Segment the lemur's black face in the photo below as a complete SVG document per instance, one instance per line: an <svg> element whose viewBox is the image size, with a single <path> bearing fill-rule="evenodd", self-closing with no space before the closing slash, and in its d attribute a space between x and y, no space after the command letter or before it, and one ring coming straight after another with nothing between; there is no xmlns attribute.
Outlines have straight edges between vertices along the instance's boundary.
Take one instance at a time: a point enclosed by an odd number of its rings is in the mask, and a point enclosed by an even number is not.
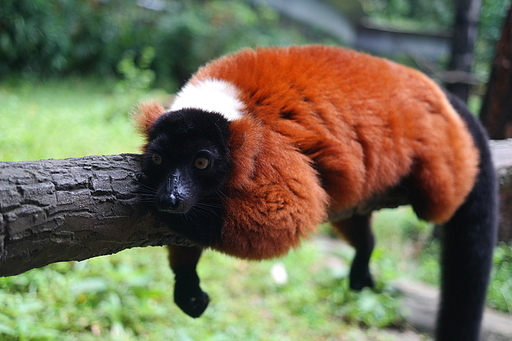
<svg viewBox="0 0 512 341"><path fill-rule="evenodd" d="M229 122L221 115L193 109L185 109L178 111L165 113L154 123L149 132L150 141L144 158L143 173L140 179L141 186L140 190L143 200L152 204L158 211L173 214L184 214L196 212L198 216L205 213L218 211L215 206L219 206L220 191L228 179L230 166L228 149L229 129Z"/></svg>

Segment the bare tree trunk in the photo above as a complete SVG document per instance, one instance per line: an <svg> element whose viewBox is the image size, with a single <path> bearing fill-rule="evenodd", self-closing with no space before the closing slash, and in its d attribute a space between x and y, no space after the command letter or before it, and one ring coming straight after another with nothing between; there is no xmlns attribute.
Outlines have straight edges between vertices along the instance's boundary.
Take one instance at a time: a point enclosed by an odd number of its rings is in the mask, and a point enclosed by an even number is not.
<svg viewBox="0 0 512 341"><path fill-rule="evenodd" d="M489 134L491 139L503 139L512 137L512 7L510 7L504 23L500 39L497 44L496 55L493 61L492 69L486 92L480 113L480 117Z"/></svg>
<svg viewBox="0 0 512 341"><path fill-rule="evenodd" d="M23 162L0 162L0 276L8 276L18 274L30 269L61 261L82 260L97 256L115 253L127 248L175 244L180 245L191 245L187 241L173 233L166 227L156 221L151 214L143 211L137 203L135 174L140 170L140 155L124 155L98 156L60 160L47 160Z"/></svg>
<svg viewBox="0 0 512 341"><path fill-rule="evenodd" d="M454 33L452 41L452 47L451 58L448 66L448 70L466 73L470 73L472 68L474 47L477 35L477 25L480 12L481 0L458 0L457 4L454 28ZM469 84L462 82L446 83L446 89L456 95L464 101L467 102L469 95Z"/></svg>

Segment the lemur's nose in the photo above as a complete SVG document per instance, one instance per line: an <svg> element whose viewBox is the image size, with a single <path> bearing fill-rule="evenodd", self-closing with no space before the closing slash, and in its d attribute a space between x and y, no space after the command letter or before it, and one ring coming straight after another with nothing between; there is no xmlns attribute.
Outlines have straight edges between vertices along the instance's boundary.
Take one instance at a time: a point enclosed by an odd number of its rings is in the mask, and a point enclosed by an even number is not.
<svg viewBox="0 0 512 341"><path fill-rule="evenodd" d="M171 194L161 195L157 200L157 208L161 211L172 213L184 213L189 209L185 209L183 204L184 200L173 193L169 193Z"/></svg>

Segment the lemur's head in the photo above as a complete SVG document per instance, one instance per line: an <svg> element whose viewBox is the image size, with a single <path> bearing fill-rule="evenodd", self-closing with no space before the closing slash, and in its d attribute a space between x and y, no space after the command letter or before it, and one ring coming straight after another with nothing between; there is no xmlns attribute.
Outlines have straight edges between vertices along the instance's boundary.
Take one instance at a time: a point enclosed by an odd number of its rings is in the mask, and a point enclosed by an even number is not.
<svg viewBox="0 0 512 341"><path fill-rule="evenodd" d="M147 133L148 143L145 150L142 174L140 180L145 197L152 202L157 210L168 213L185 214L194 207L202 200L216 194L228 180L230 167L228 147L229 131L229 123L222 115L195 109L184 109L176 111L170 111L163 114L152 124Z"/></svg>

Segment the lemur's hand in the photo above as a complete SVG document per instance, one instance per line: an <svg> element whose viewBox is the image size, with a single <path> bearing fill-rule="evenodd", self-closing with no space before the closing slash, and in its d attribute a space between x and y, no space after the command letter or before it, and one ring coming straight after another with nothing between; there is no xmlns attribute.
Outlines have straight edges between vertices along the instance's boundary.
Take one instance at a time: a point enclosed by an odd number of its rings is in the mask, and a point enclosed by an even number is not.
<svg viewBox="0 0 512 341"><path fill-rule="evenodd" d="M198 276L194 274L195 275L183 276L176 276L176 280L174 290L174 301L186 314L194 318L199 317L206 309L209 303L209 295L200 289Z"/></svg>

